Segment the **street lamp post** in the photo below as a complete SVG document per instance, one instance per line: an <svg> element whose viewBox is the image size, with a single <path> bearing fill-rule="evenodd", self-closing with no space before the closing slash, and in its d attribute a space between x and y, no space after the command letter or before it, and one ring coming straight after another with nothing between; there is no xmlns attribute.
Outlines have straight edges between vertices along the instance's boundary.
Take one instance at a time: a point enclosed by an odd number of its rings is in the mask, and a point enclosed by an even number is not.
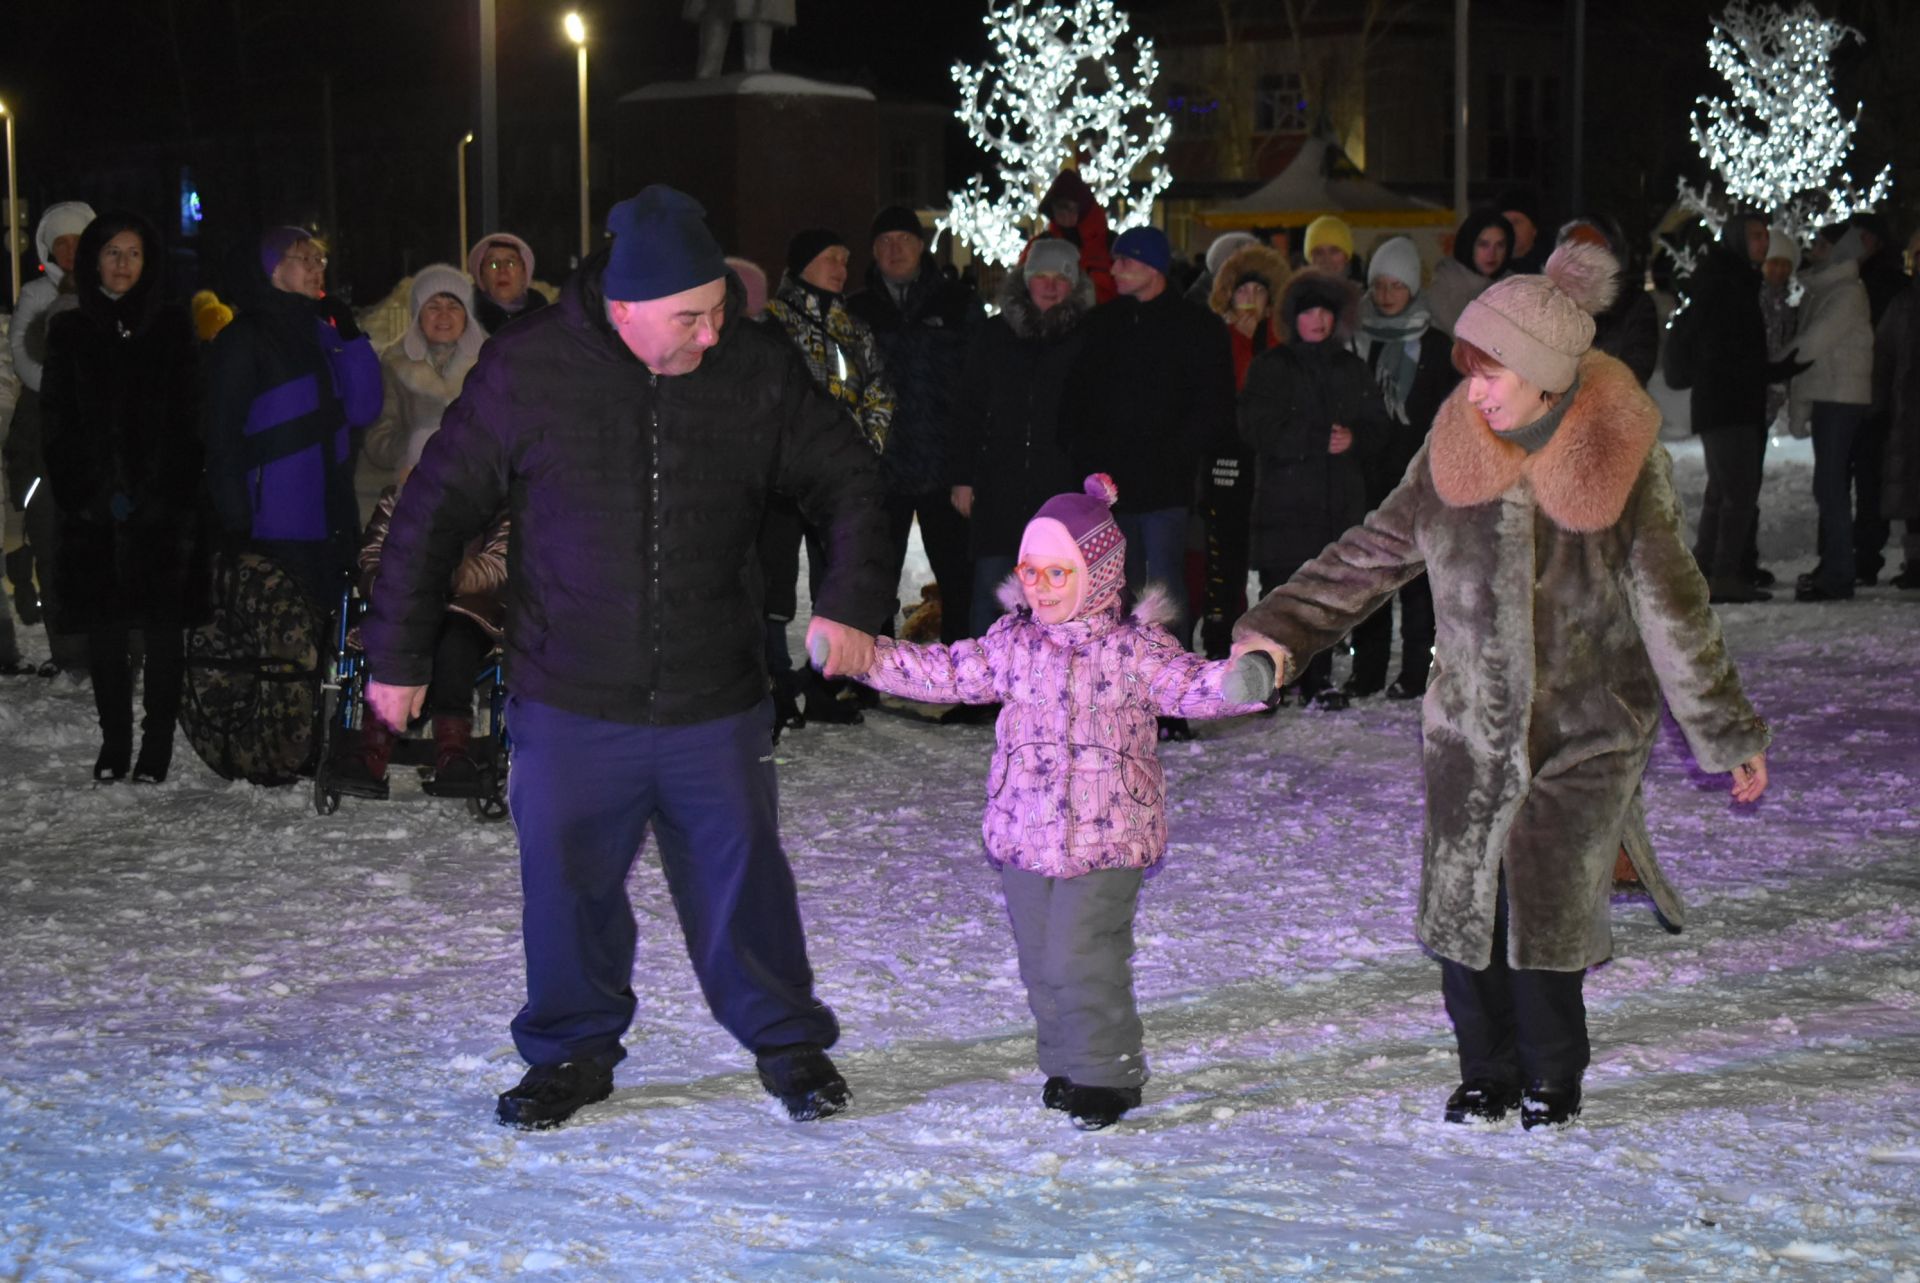
<svg viewBox="0 0 1920 1283"><path fill-rule="evenodd" d="M569 39L577 46L579 157L579 193L580 255L583 262L590 249L588 120L586 27L578 12L569 12L564 18L564 28Z"/></svg>
<svg viewBox="0 0 1920 1283"><path fill-rule="evenodd" d="M468 198L466 149L474 140L473 132L468 131L456 147L457 184L458 190L458 230L459 242L457 252L453 260L457 264L464 264L468 249Z"/></svg>
<svg viewBox="0 0 1920 1283"><path fill-rule="evenodd" d="M21 288L21 253L15 155L14 114L0 102L0 117L4 117L6 161L6 203L7 237L11 266L11 304L16 307Z"/></svg>

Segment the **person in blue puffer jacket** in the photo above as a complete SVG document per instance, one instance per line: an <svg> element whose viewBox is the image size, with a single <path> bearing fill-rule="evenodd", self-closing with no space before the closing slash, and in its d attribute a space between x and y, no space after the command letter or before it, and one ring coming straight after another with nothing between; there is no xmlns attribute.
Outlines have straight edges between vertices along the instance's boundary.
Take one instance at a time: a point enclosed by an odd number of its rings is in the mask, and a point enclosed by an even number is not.
<svg viewBox="0 0 1920 1283"><path fill-rule="evenodd" d="M352 433L377 418L383 402L378 358L345 306L325 293L326 244L301 227L278 227L262 235L252 294L210 348L204 418L209 488L215 513L227 535L282 565L320 611L327 611L354 566L360 530L352 476L357 444Z"/></svg>

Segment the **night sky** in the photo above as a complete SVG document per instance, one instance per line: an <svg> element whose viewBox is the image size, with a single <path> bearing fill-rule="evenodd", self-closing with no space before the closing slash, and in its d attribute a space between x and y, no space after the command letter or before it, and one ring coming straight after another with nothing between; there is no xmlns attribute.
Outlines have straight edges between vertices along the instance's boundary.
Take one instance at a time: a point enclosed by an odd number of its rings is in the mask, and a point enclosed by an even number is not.
<svg viewBox="0 0 1920 1283"><path fill-rule="evenodd" d="M20 189L31 221L49 201L80 196L96 205L127 204L159 218L183 244L173 266L176 288L220 276L220 264L267 224L291 221L338 227L337 280L362 300L426 258L452 256L455 142L477 123L476 0L5 0L0 3L0 98L17 112ZM1699 47L1717 0L1588 0L1593 50L1590 167L1613 163L1607 141L1633 138L1617 162L1639 170L1591 183L1653 208L1671 188L1672 172L1650 172L1649 146L1686 163L1685 117L1693 92L1716 89ZM872 88L882 97L951 104L950 63L985 56L984 0L799 0L799 25L775 37L775 69ZM574 57L561 29L565 0L498 0L503 222L563 227L573 204ZM594 121L611 122L618 96L643 83L692 75L696 30L680 18L682 0L588 0L580 6L592 34L590 84ZM1834 0L1823 5L1868 30L1920 47L1920 5L1898 0ZM1881 127L1862 129L1869 158L1880 138L1912 135L1884 124L1915 118L1911 77L1880 86ZM201 195L205 222L185 238L174 211L185 171ZM954 185L981 163L956 126L949 131L948 181ZM1143 24L1192 2L1138 0L1128 7ZM1556 18L1553 0L1475 0L1480 11L1519 4ZM1904 57L1882 45L1890 66L1910 65L1916 46ZM334 166L326 172L329 88ZM1352 7L1343 0L1321 0L1322 13ZM595 190L597 213L618 196ZM1262 0L1240 0L1242 12L1262 9Z"/></svg>

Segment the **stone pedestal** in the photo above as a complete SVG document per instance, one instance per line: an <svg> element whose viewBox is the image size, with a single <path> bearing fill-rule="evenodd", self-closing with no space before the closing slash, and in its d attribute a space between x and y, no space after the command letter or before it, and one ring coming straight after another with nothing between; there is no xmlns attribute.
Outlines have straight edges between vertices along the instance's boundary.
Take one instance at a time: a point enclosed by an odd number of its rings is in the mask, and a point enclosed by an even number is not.
<svg viewBox="0 0 1920 1283"><path fill-rule="evenodd" d="M827 226L846 238L855 262L848 289L857 289L868 252L866 231L878 207L877 104L869 91L774 73L754 73L705 80L651 84L620 99L618 189L627 196L656 181L687 191L705 205L713 230L728 253L747 257L766 269L771 286L779 281L789 239L801 229Z"/></svg>

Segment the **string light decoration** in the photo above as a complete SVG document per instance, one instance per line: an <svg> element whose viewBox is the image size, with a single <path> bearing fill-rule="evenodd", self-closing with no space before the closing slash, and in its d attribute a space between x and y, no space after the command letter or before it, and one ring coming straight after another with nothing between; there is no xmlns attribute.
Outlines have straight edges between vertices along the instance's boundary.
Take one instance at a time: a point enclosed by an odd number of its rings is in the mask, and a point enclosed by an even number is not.
<svg viewBox="0 0 1920 1283"><path fill-rule="evenodd" d="M936 223L936 232L950 232L980 258L1005 267L1016 262L1031 236L1044 225L1039 200L1060 170L1078 158L1078 170L1117 231L1149 221L1153 200L1171 184L1171 174L1156 158L1164 154L1172 124L1149 95L1160 69L1152 40L1130 35L1130 20L1108 0L1075 0L1070 4L1013 0L990 5L984 20L992 35L994 56L978 67L956 62L951 71L961 93L957 117L975 142L996 161L993 181L976 173L960 192L950 193L950 212ZM1132 66L1123 65L1127 46L1132 50Z"/></svg>
<svg viewBox="0 0 1920 1283"><path fill-rule="evenodd" d="M1847 168L1860 108L1848 119L1833 101L1831 55L1849 39L1863 40L1858 30L1822 17L1807 0L1790 9L1735 0L1715 22L1707 47L1710 66L1731 86L1732 100L1699 97L1706 118L1693 113L1691 135L1705 161L1719 179L1728 204L1722 205L1711 181L1696 189L1683 179L1679 183L1680 205L1698 216L1711 235L1717 238L1735 203L1766 211L1772 224L1803 245L1820 229L1874 208L1889 195L1893 171L1888 165L1862 191ZM1683 272L1696 256L1669 245Z"/></svg>

